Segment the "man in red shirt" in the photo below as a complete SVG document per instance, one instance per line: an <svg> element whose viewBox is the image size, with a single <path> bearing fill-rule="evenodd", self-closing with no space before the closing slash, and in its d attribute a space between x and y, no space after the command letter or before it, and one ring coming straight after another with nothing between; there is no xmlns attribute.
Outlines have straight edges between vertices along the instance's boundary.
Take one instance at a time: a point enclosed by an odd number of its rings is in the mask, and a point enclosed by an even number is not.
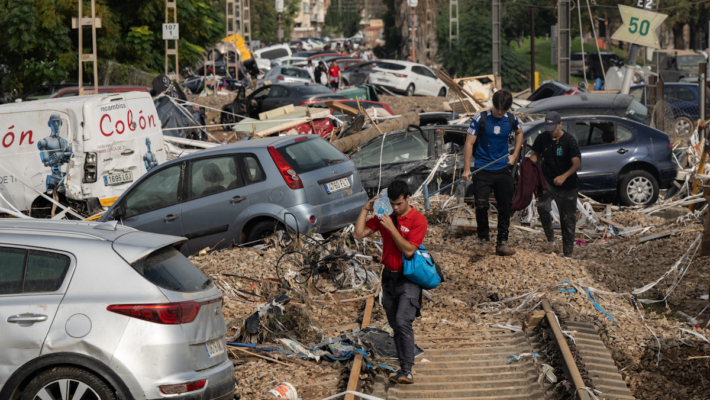
<svg viewBox="0 0 710 400"><path fill-rule="evenodd" d="M394 339L401 369L395 374L391 374L389 380L395 383L413 383L412 368L414 364L414 334L412 324L415 318L420 316L421 298L422 288L403 276L403 266L402 257L411 258L422 243L426 235L427 227L426 218L409 204L410 193L406 182L396 179L387 188L389 200L393 210L393 215L383 215L381 220L376 216L367 220L368 211L373 211L373 203L380 195L373 198L363 207L357 220L353 236L357 239L368 237L376 231L380 232L383 244L382 263L385 267L382 277L383 296L382 301L388 321L394 332Z"/></svg>
<svg viewBox="0 0 710 400"><path fill-rule="evenodd" d="M339 83L341 80L341 70L336 63L336 61L332 61L330 66L328 70L329 76L329 80L331 88L335 91L337 91L339 87Z"/></svg>

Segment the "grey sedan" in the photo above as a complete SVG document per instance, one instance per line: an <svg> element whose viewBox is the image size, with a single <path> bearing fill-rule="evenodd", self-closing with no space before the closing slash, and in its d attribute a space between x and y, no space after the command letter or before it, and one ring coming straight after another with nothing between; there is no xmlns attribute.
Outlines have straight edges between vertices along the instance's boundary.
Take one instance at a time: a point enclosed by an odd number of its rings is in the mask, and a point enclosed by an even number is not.
<svg viewBox="0 0 710 400"><path fill-rule="evenodd" d="M122 224L144 231L182 236L190 240L181 247L183 254L192 254L208 247L224 248L231 245L255 242L273 233L276 228L285 224L304 233L309 231L330 232L355 222L361 208L368 200L353 162L329 143L317 135L300 135L249 140L205 150L164 163L143 176L130 187L102 217L101 221L120 220Z"/></svg>
<svg viewBox="0 0 710 400"><path fill-rule="evenodd" d="M268 72L267 72L263 78L257 82L257 88L267 84L267 82L275 83L280 82L304 82L313 83L313 79L307 70L291 66L276 65Z"/></svg>

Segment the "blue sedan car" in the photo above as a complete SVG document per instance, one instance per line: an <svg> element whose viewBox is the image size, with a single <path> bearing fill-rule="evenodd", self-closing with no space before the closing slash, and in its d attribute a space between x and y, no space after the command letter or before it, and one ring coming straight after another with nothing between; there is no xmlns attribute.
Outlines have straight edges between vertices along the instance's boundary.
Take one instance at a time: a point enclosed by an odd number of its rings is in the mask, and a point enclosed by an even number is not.
<svg viewBox="0 0 710 400"><path fill-rule="evenodd" d="M682 135L686 136L694 131L694 124L699 118L699 88L698 84L694 83L674 82L676 83L664 83L664 100L667 106L671 110L666 110L666 115L673 115L672 130L676 135ZM647 104L648 100L648 90L646 85L633 85L630 90L630 94L634 96L636 100L650 108L654 104Z"/></svg>
<svg viewBox="0 0 710 400"><path fill-rule="evenodd" d="M628 119L611 116L584 116L563 117L563 130L575 136L579 145L582 156L581 169L578 173L581 183L580 192L587 195L598 195L617 194L621 204L628 206L653 204L657 201L660 189L665 189L671 186L677 174L677 164L672 160L670 136L658 130ZM530 148L538 135L544 131L544 120L523 124L524 136L524 144Z"/></svg>

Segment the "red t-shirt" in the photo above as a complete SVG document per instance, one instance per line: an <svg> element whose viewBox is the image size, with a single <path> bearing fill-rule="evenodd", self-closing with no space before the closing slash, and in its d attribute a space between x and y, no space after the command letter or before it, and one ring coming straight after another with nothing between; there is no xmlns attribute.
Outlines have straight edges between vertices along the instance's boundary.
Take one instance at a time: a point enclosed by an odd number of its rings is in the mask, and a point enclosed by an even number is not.
<svg viewBox="0 0 710 400"><path fill-rule="evenodd" d="M334 66L330 66L328 72L329 70L330 81L337 81L339 76L338 73L342 70L336 65Z"/></svg>
<svg viewBox="0 0 710 400"><path fill-rule="evenodd" d="M400 234L408 241L412 244L418 247L422 244L427 232L427 223L426 219L422 214L412 207L410 211L403 216L397 218L397 224ZM366 222L366 226L371 229L379 231L382 237L383 245L382 264L391 271L402 271L402 253L396 245L391 234L387 229L383 227L379 219L375 216ZM390 215L394 221L395 214Z"/></svg>

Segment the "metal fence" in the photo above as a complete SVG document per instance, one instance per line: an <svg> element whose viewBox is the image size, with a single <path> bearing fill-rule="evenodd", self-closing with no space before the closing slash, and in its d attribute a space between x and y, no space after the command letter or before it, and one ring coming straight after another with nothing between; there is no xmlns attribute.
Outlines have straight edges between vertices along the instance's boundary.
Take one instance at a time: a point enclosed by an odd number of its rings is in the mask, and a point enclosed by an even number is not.
<svg viewBox="0 0 710 400"><path fill-rule="evenodd" d="M667 98L652 105L647 105L649 113L652 117L651 126L668 134L673 142L680 140L687 141L697 126L697 122L699 117L699 109L697 101L693 102L681 99L665 97Z"/></svg>

